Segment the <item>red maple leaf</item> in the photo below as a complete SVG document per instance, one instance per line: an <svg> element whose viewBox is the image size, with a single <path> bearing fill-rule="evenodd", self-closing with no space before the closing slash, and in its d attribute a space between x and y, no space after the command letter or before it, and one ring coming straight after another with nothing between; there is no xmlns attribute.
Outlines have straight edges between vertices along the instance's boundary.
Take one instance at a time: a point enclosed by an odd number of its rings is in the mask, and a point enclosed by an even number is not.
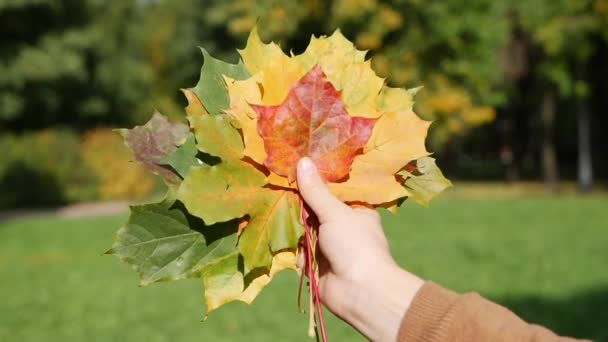
<svg viewBox="0 0 608 342"><path fill-rule="evenodd" d="M294 85L283 102L277 106L250 105L258 113L258 131L264 141L264 147L267 154L265 165L276 174L287 177L290 183L295 180L297 162L303 157L308 156L314 161L321 175L326 181L335 182L348 175L355 155L363 148L370 136L375 122L373 119L350 116L340 97L341 94L328 80L318 64Z"/></svg>

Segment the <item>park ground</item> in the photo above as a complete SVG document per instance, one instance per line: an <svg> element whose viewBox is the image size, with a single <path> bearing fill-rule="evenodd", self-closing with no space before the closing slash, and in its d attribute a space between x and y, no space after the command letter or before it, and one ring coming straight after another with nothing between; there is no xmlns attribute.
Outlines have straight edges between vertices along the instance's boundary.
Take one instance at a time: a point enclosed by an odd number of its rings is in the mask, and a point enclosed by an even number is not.
<svg viewBox="0 0 608 342"><path fill-rule="evenodd" d="M307 315L298 313L296 307L297 277L295 273L284 272L259 296L251 307L241 303L230 304L213 313L203 322L202 285L196 280L157 284L143 288L138 287L135 273L115 258L102 255L111 245L116 229L127 219L126 211L111 215L76 217L48 214L0 218L0 341L247 341L251 342L277 340L306 341ZM456 191L435 201L428 209L408 202L396 217L383 212L384 225L395 257L401 265L425 278L459 291L473 290L508 307L527 320L544 325L562 334L608 341L608 196L604 193L583 197L567 192L557 195L544 195L542 191L521 193L515 189L510 192L480 190L463 193ZM329 341L364 341L348 326L328 314Z"/></svg>

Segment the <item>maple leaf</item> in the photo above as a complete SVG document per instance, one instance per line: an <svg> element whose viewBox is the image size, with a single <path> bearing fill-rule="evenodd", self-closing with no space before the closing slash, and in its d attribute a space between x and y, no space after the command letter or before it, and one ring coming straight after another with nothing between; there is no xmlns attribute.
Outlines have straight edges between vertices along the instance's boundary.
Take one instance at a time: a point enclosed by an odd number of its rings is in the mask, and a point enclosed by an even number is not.
<svg viewBox="0 0 608 342"><path fill-rule="evenodd" d="M409 89L399 88L394 88L386 86L381 90L378 101L378 109L383 112L409 111L413 109L414 102L413 100L416 95L422 88L422 87L413 88Z"/></svg>
<svg viewBox="0 0 608 342"><path fill-rule="evenodd" d="M261 103L261 94L258 82L258 77L254 76L246 80L241 81L225 78L230 96L230 107L226 112L231 117L235 119L242 134L245 147L243 154L249 157L257 163L262 164L266 158L266 153L264 149L264 141L258 133L257 122L257 115L254 110L250 107L249 103Z"/></svg>
<svg viewBox="0 0 608 342"><path fill-rule="evenodd" d="M406 107L397 108L397 110L384 113L377 122L371 137L365 146L363 154L357 158L358 162L375 165L393 175L409 162L424 156L428 155L425 145L426 136L431 122L420 119L414 112L411 107L412 101L410 95L402 93L403 97L402 103L409 103L410 105Z"/></svg>
<svg viewBox="0 0 608 342"><path fill-rule="evenodd" d="M342 91L342 99L351 115L373 118L378 118L382 114L376 109L378 95L384 84L384 79L377 76L371 67L370 61L365 61L366 51L357 50L353 44L349 41L337 30L330 37L312 38L308 47L301 55L294 56L294 60L303 66L303 70L309 70L315 65L321 65L329 80L337 89Z"/></svg>
<svg viewBox="0 0 608 342"><path fill-rule="evenodd" d="M107 253L115 255L136 270L140 276L140 284L144 286L158 281L175 280L200 276L200 271L213 260L224 257L235 250L237 222L233 220L218 226L209 227L201 220L188 214L184 208L169 198L159 203L136 206L131 206L131 212L128 222L118 231L116 241L112 247Z"/></svg>
<svg viewBox="0 0 608 342"><path fill-rule="evenodd" d="M204 268L201 273L205 290L205 299L207 310L207 314L225 304L237 300L250 304L265 286L270 283L275 274L283 270L288 269L296 270L296 253L292 250L285 250L279 252L272 257L272 266L268 274L265 273L255 278L247 284L240 268L239 254L235 251L221 259L217 259L215 263L209 265Z"/></svg>
<svg viewBox="0 0 608 342"><path fill-rule="evenodd" d="M177 280L191 278L202 278L205 289L205 298L207 314L224 304L237 300L250 304L261 290L269 283L274 275L283 269L295 269L295 250L283 250L273 255L269 273L263 273L246 283L242 268L239 264L239 251L237 247L237 228L238 222L234 220L212 226L205 225L202 220L187 213L181 204L169 198L159 203L131 207L131 214L127 223L118 231L116 241L107 254L113 254L132 267L140 275L140 285L146 286L156 282Z"/></svg>
<svg viewBox="0 0 608 342"><path fill-rule="evenodd" d="M398 174L406 178L404 185L412 195L411 197L418 203L422 205L427 206L431 199L446 189L452 186L452 184L443 174L436 164L435 159L430 157L424 157L416 160L415 171L402 170Z"/></svg>
<svg viewBox="0 0 608 342"><path fill-rule="evenodd" d="M137 126L132 129L123 129L119 131L123 136L126 144L131 150L136 161L141 163L152 172L161 176L169 184L179 184L181 178L174 172L162 166L165 157L176 151L178 147L185 142L189 134L188 126L182 123L172 123L160 113L155 112L150 120L145 124L141 126Z"/></svg>
<svg viewBox="0 0 608 342"><path fill-rule="evenodd" d="M384 79L377 76L371 67L371 62L367 61L360 63L354 63L347 66L342 74L338 88L342 90L343 94L343 99L347 106L349 112L363 117L376 118L382 114L376 110L377 100L378 95L384 84Z"/></svg>
<svg viewBox="0 0 608 342"><path fill-rule="evenodd" d="M296 248L303 231L300 221L300 211L299 198L295 192L288 190L274 189L266 187L266 175L252 165L242 160L243 144L236 128L231 125L227 115L189 117L191 124L196 133L199 150L220 158L222 162L214 166L192 167L178 190L177 197L186 207L190 213L201 218L209 225L247 216L247 222L239 241L239 249L244 259L246 273L255 268L270 268L273 252L288 248Z"/></svg>
<svg viewBox="0 0 608 342"><path fill-rule="evenodd" d="M292 87L286 99L278 106L250 105L258 114L258 130L263 139L266 152L268 156L264 163L272 171L287 178L291 183L295 180L296 164L302 157L309 156L316 164L322 177L329 182L340 180L348 174L355 155L365 144L369 138L375 121L371 119L349 116L340 98L340 94L327 79L320 66L316 66Z"/></svg>
<svg viewBox="0 0 608 342"><path fill-rule="evenodd" d="M201 116L193 116L187 117L197 139L197 146L199 150L222 159L240 159L243 155L243 143L241 137L236 129L231 125L229 117L225 115L205 115Z"/></svg>
<svg viewBox="0 0 608 342"><path fill-rule="evenodd" d="M349 202L359 201L377 205L390 202L409 195L408 191L399 185L394 175L405 165L411 161L428 155L425 145L425 139L430 123L419 118L412 110L412 92L402 91L397 91L392 88L385 87L380 97L383 106L394 111L384 113L376 123L371 136L365 146L363 153L355 157L349 179L341 183L329 184L330 188L334 194L342 200ZM384 191L370 191L374 188Z"/></svg>
<svg viewBox="0 0 608 342"><path fill-rule="evenodd" d="M209 114L196 94L195 94L193 89L189 88L190 89L180 89L186 98L188 103L185 109L187 115L192 116L196 116Z"/></svg>
<svg viewBox="0 0 608 342"><path fill-rule="evenodd" d="M350 63L365 62L365 56L367 52L356 49L354 45L338 29L329 37L324 36L318 37L312 36L310 41L305 51L301 54L293 57L294 61L300 64L303 70L311 70L315 65L320 64L327 75L329 79L339 79L340 75L343 71L346 65Z"/></svg>
<svg viewBox="0 0 608 342"><path fill-rule="evenodd" d="M197 152L195 136L189 132L185 142L174 151L169 154L162 156L159 161L159 165L169 168L182 179L187 176L191 166L203 163L196 158Z"/></svg>
<svg viewBox="0 0 608 342"><path fill-rule="evenodd" d="M329 183L328 186L331 192L342 201L347 202L362 202L373 205L380 205L394 200L400 198L407 197L410 193L396 180L394 175L380 170L372 165L353 163L353 168L347 181L339 183Z"/></svg>
<svg viewBox="0 0 608 342"><path fill-rule="evenodd" d="M229 105L229 97L224 80L224 76L228 76L234 79L245 79L249 77L249 73L240 60L238 64L229 64L214 58L204 49L201 49L204 59L204 63L201 70L201 75L198 83L193 89L197 96L200 100L208 113L216 115L222 113Z"/></svg>
<svg viewBox="0 0 608 342"><path fill-rule="evenodd" d="M260 267L267 268L271 265L272 252L287 248L295 248L304 231L300 219L300 207L298 195L294 191L267 188L264 174L248 163L239 161L221 163L212 167L196 167L191 169L189 175L183 182L177 194L178 199L183 202L190 213L203 219L205 223L210 224L227 221L236 218L248 216L248 222L239 240L239 249L244 258L246 272Z"/></svg>
<svg viewBox="0 0 608 342"><path fill-rule="evenodd" d="M293 84L301 77L304 72L300 65L288 57L277 44L273 43L268 44L264 44L261 40L258 33L257 27L253 27L248 38L246 47L239 52L247 69L252 75L259 74L264 91L262 98L263 104L277 104L282 101Z"/></svg>

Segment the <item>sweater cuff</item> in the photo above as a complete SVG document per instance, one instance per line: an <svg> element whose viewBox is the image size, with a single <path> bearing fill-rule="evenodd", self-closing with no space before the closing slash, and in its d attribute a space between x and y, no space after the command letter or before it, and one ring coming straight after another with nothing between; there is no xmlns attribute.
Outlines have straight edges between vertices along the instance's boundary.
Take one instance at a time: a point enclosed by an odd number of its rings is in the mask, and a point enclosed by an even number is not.
<svg viewBox="0 0 608 342"><path fill-rule="evenodd" d="M440 336L445 333L445 329L436 329L439 322L443 324L448 324L452 319L449 308L459 299L459 295L436 284L431 282L426 282L423 286L417 293L409 309L405 314L400 325L398 336L398 341L436 341L441 340L447 336Z"/></svg>

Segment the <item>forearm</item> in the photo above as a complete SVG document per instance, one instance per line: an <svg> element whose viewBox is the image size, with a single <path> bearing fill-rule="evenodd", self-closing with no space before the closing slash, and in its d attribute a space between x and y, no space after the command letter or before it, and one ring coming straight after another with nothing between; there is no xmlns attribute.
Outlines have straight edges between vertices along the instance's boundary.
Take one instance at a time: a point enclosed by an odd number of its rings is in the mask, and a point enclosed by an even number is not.
<svg viewBox="0 0 608 342"><path fill-rule="evenodd" d="M577 341L571 338L559 337L544 327L528 324L506 308L491 302L474 293L461 295L431 283L425 283L419 278L395 266L384 265L373 270L366 276L345 285L345 296L349 299L337 314L361 333L372 341L398 341L402 342L417 341L431 342L454 341L533 341L537 342L552 341Z"/></svg>
<svg viewBox="0 0 608 342"><path fill-rule="evenodd" d="M418 291L424 283L421 279L409 273L395 265L380 265L365 276L346 286L348 301L344 306L344 311L336 313L361 333L372 341L396 341L404 313L407 312Z"/></svg>

